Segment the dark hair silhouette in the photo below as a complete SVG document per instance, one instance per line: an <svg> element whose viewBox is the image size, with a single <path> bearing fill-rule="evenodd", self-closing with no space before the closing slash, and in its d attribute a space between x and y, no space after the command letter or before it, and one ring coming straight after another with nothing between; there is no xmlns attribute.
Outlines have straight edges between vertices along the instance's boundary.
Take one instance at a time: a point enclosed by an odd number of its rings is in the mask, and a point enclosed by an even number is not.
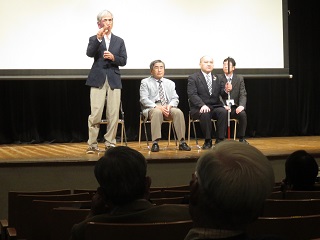
<svg viewBox="0 0 320 240"><path fill-rule="evenodd" d="M316 181L318 173L318 165L316 161L313 156L312 156L304 150L297 150L288 156L285 165L285 172L286 176L284 181L288 188L292 190L312 190Z"/></svg>

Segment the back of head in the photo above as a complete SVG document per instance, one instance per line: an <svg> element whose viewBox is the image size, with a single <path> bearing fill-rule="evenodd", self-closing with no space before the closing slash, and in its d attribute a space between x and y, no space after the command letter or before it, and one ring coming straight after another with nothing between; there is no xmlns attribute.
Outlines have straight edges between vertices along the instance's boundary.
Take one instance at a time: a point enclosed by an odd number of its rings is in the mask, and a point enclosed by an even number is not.
<svg viewBox="0 0 320 240"><path fill-rule="evenodd" d="M270 194L273 188L275 179L273 169L269 161L259 150L252 146L235 141L226 140L216 145L214 149L203 154L199 159L196 166L196 172L199 196L197 199L198 202L196 207L203 213L198 213L198 216L206 215L206 221L211 222L210 225L220 229L231 229L233 230L242 229L249 223L255 220L261 212L265 200ZM198 220L193 218L194 223ZM191 216L193 214L191 209Z"/></svg>
<svg viewBox="0 0 320 240"><path fill-rule="evenodd" d="M285 165L285 170L286 176L285 181L288 185L292 187L293 190L308 190L312 188L316 181L318 173L318 165L315 159L308 153L304 150L299 150L292 153L287 159Z"/></svg>
<svg viewBox="0 0 320 240"><path fill-rule="evenodd" d="M145 157L139 152L131 148L124 146L118 146L107 150L104 156L99 159L95 166L94 173L99 184L102 189L107 201L110 201L114 205L123 205L131 202L137 199L143 198L146 190L146 181L147 163Z"/></svg>

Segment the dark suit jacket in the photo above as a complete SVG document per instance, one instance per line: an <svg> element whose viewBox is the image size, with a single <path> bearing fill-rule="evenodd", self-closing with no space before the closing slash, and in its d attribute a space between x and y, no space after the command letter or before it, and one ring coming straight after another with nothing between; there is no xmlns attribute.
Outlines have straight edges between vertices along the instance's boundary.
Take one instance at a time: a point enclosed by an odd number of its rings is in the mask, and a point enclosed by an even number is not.
<svg viewBox="0 0 320 240"><path fill-rule="evenodd" d="M234 99L234 102L236 106L243 106L246 110L247 96L247 92L246 92L244 80L242 75L233 74L232 81L232 90L230 93L230 99ZM227 79L225 75L226 74L219 74L218 77L223 83L224 85L227 81ZM228 98L228 96L223 98L224 102L225 105Z"/></svg>
<svg viewBox="0 0 320 240"><path fill-rule="evenodd" d="M102 87L105 81L107 74L109 86L113 89L121 89L122 87L121 76L119 66L125 66L127 61L127 56L125 44L123 39L117 36L112 34L108 50L114 55L114 61L104 59L103 54L106 49L106 44L104 38L99 42L96 35L90 37L87 49L87 56L95 58L86 82L86 85L93 87Z"/></svg>
<svg viewBox="0 0 320 240"><path fill-rule="evenodd" d="M221 81L216 75L211 74L212 78L212 95L210 95L207 84L202 72L200 71L189 76L188 80L187 89L190 107L190 111L191 115L198 113L200 109L203 105L207 105L211 110L216 107L221 107L223 105L220 99L220 96L224 97L228 94L224 91L225 85Z"/></svg>
<svg viewBox="0 0 320 240"><path fill-rule="evenodd" d="M142 223L165 222L191 220L189 209L187 204L167 204L156 206L144 199L134 201L133 203L120 207L115 211L111 214L105 214L97 215L93 217L89 218L82 222L73 226L71 234L71 240L84 240L86 223L89 222L95 222L118 223Z"/></svg>

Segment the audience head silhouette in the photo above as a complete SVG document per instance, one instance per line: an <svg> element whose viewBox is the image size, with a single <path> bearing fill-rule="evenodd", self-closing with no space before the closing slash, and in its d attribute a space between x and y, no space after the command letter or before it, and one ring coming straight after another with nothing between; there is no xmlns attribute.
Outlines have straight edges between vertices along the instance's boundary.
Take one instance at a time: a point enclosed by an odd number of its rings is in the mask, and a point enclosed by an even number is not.
<svg viewBox="0 0 320 240"><path fill-rule="evenodd" d="M257 149L253 146L230 140L226 140L216 145L215 148L203 154L197 161L195 173L191 182L191 191L189 207L194 224L195 229L210 229L210 231L197 232L199 239L210 238L207 234L215 230L215 234L221 234L223 231L223 237L232 236L243 234L247 225L257 219L263 207L265 200L271 193L275 182L273 169L268 159ZM191 230L188 234L192 235Z"/></svg>
<svg viewBox="0 0 320 240"><path fill-rule="evenodd" d="M304 150L298 150L289 155L285 163L285 172L286 176L284 181L288 188L292 190L312 190L316 181L318 173L318 165L314 157L312 156Z"/></svg>
<svg viewBox="0 0 320 240"><path fill-rule="evenodd" d="M151 182L150 178L146 176L147 168L147 163L145 157L139 152L131 148L124 146L119 146L117 147L109 148L106 152L104 156L99 159L95 166L94 172L103 194L108 204L117 206L126 204L138 199L144 198L149 191L149 189Z"/></svg>

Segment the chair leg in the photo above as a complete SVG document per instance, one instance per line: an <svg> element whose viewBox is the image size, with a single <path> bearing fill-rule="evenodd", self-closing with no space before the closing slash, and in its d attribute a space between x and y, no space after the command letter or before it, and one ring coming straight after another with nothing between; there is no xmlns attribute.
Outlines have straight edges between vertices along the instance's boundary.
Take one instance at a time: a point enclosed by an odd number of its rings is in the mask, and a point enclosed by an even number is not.
<svg viewBox="0 0 320 240"><path fill-rule="evenodd" d="M149 142L147 134L146 123L145 121L147 120L145 118L143 122L145 135L147 144L147 148L150 149Z"/></svg>
<svg viewBox="0 0 320 240"><path fill-rule="evenodd" d="M193 120L192 122L194 135L195 137L196 144L199 148L198 140L196 132L195 124Z"/></svg>
<svg viewBox="0 0 320 240"><path fill-rule="evenodd" d="M120 139L121 143L120 141L122 147L123 143L123 125L124 127L123 122L119 122L121 125L121 133L120 137L121 141Z"/></svg>
<svg viewBox="0 0 320 240"><path fill-rule="evenodd" d="M121 146L123 143L123 139L124 137L125 145L126 147L127 145L127 138L125 129L125 125L123 121L122 126L121 140L122 138L121 142Z"/></svg>
<svg viewBox="0 0 320 240"><path fill-rule="evenodd" d="M141 149L141 132L142 128L141 130L142 124L141 120L139 126L139 146Z"/></svg>
<svg viewBox="0 0 320 240"><path fill-rule="evenodd" d="M237 120L235 120L234 123L234 140L236 140L236 134L237 124Z"/></svg>
<svg viewBox="0 0 320 240"><path fill-rule="evenodd" d="M172 129L174 137L176 148L178 146L177 141L178 141L177 136L174 125L172 122Z"/></svg>
<svg viewBox="0 0 320 240"><path fill-rule="evenodd" d="M190 134L191 122L189 121L191 121L189 116L188 129L188 145L190 145Z"/></svg>
<svg viewBox="0 0 320 240"><path fill-rule="evenodd" d="M171 132L172 124L173 123L169 122L169 126L168 135L168 141L167 148L170 144Z"/></svg>

